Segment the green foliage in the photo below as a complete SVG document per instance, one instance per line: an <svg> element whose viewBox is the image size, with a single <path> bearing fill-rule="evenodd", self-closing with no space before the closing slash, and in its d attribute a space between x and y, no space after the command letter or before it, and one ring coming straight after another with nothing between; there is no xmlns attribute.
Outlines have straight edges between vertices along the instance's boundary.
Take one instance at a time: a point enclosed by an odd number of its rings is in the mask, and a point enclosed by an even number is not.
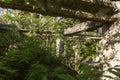
<svg viewBox="0 0 120 80"><path fill-rule="evenodd" d="M99 80L100 78L101 75L102 77L102 71L100 71L95 67L91 66L86 63L82 63L79 67L80 72L77 76L77 79L80 80L78 79L87 80Z"/></svg>
<svg viewBox="0 0 120 80"><path fill-rule="evenodd" d="M35 63L37 64L33 64L30 71L29 71L27 80L37 80L35 79L40 80L55 80L53 79L57 80L55 79L60 80L74 80L74 77L69 74L68 73L66 69L64 68L66 67L60 67L60 66L56 68L53 68L53 69L49 67L45 66L47 65L42 65L39 63Z"/></svg>
<svg viewBox="0 0 120 80"><path fill-rule="evenodd" d="M108 70L106 70L117 77L110 76L108 75L104 75L104 77L106 77L110 79L114 79L119 80L120 78L120 68L116 68L118 67L114 68L108 68Z"/></svg>
<svg viewBox="0 0 120 80"><path fill-rule="evenodd" d="M1 80L35 80L51 80L55 79L60 80L64 80L68 79L73 80L72 78L74 78L70 72L72 72L73 71L69 69L61 63L61 59L56 57L54 53L52 52L50 47L45 47L44 45L44 41L39 38L28 37L28 36L18 33L20 38L17 39L18 36L12 34L10 30L9 32L5 33L5 35L8 35L9 33L9 37L6 38L9 38L10 42L7 43L9 44L4 44L3 42L4 45L8 45L8 49L6 49L2 52L4 52L4 55L1 55L0 58L0 72ZM13 40L15 39L10 37L16 37L16 40ZM4 35L2 36L1 34L1 38L4 38Z"/></svg>
<svg viewBox="0 0 120 80"><path fill-rule="evenodd" d="M117 76L120 77L120 68L109 68L108 71Z"/></svg>
<svg viewBox="0 0 120 80"><path fill-rule="evenodd" d="M52 30L59 33L65 28L70 27L75 23L77 23L80 21L70 19L66 19L59 17L57 17L43 16L39 14L35 14L27 12L23 12L17 11L17 10L13 12L14 11L8 10L6 14L3 15L4 18L8 23L16 25L20 28L30 30L32 32L38 31L40 32L46 30Z"/></svg>
<svg viewBox="0 0 120 80"><path fill-rule="evenodd" d="M79 80L79 79L86 80L99 80L100 78L101 75L102 77L102 72L103 71L99 70L99 68L93 66L95 65L88 65L91 64L93 58L94 59L98 54L97 48L99 48L99 46L97 42L90 40L82 40L79 42L76 40L66 40L65 42L66 46L65 49L66 47L65 51L66 49L65 53L64 58L65 56L64 61L67 65L73 69L75 69L79 74L75 77ZM76 53L74 52L77 52L77 55L75 55Z"/></svg>
<svg viewBox="0 0 120 80"><path fill-rule="evenodd" d="M9 3L11 1L9 0L2 0L6 3Z"/></svg>
<svg viewBox="0 0 120 80"><path fill-rule="evenodd" d="M91 58L96 56L97 54L98 56L98 53L96 49L98 45L97 43L91 40L87 40L85 41L81 41L79 45L79 49L81 52L81 56L86 57L91 57Z"/></svg>
<svg viewBox="0 0 120 80"><path fill-rule="evenodd" d="M0 34L0 51L1 55L0 56L0 76L1 80L98 80L101 75L101 74L98 69L95 68L87 64L86 62L84 63L80 60L84 60L89 58L93 58L98 54L96 50L97 44L95 42L87 40L82 41L78 41L76 42L73 38L72 40L74 41L71 41L60 34L63 30L63 29L73 25L73 24L79 22L70 19L66 19L58 17L56 18L48 16L44 16L36 14L32 14L27 12L14 11L10 10L4 15L5 20L9 23L12 24L17 25L17 28L13 29L11 29L5 32ZM58 57L56 55L55 48L55 41L56 37L59 37L63 39L66 46L65 49L65 54L62 55L64 56ZM48 40L48 36L46 36L36 37L37 33L45 31L46 30L52 30L58 35L53 36L49 41L45 41ZM28 32L26 33L19 33L17 30L18 28L28 30ZM81 58L76 60L75 54L74 56L75 51L78 51L78 55ZM73 49L73 45L74 47L76 45L77 47Z"/></svg>
<svg viewBox="0 0 120 80"><path fill-rule="evenodd" d="M99 44L96 42L92 40L82 40L79 42L75 40L71 40L73 41L67 39L66 41L65 39L66 49L65 48L66 52L65 51L66 55L65 54L66 59L69 59L75 56L73 53L75 53L75 50L77 52L78 56L80 56L78 60L79 61L85 60L85 59L89 58L90 59L94 59L98 54L97 48L98 49L99 48ZM75 46L75 48L72 47Z"/></svg>
<svg viewBox="0 0 120 80"><path fill-rule="evenodd" d="M31 69L28 74L28 80L47 80L46 74L47 76L48 71L45 65L42 65L38 63L36 63L32 65L31 68Z"/></svg>

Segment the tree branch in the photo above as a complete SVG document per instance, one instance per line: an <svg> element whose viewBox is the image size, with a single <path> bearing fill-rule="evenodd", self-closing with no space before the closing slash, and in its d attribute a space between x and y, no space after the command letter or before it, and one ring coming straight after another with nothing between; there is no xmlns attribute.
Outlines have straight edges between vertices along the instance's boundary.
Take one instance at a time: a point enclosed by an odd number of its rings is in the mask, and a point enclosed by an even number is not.
<svg viewBox="0 0 120 80"><path fill-rule="evenodd" d="M77 0L79 1L73 0L69 0L69 3L68 0L55 0L57 1L51 0L40 0L36 2L31 2L28 4L23 1L25 0L21 0L19 1L11 1L10 3L6 3L2 1L0 1L0 6L3 8L9 8L16 9L24 11L34 12L39 13L45 15L56 16L54 17L59 16L68 18L72 18L81 20L85 21L88 20L104 22L108 22L115 21L115 19L107 17L97 17L94 15L90 13L87 13L90 12L92 12L88 10L93 10L95 11L99 9L94 8L95 6L92 1L91 3L90 3L86 0ZM73 3L74 1L74 4L77 8L77 5L79 5L79 9L82 9L83 11L79 10L73 10L73 9L74 8L69 6L73 6L74 5L69 5L68 7L64 7L65 4L68 5L66 4L70 4ZM79 2L81 3L81 6L78 4L76 3ZM90 4L92 7L93 4L93 9L90 8ZM64 5L62 5L60 3L61 1ZM85 12L84 10L86 10L89 12ZM71 9L67 8L69 7L71 8ZM51 2L54 1L54 3ZM59 3L58 6L57 3ZM82 5L84 7L81 7ZM97 8L97 5L96 6Z"/></svg>
<svg viewBox="0 0 120 80"><path fill-rule="evenodd" d="M107 0L109 1L101 0L76 0L78 1L74 0L68 0L70 1L66 0L57 0L59 1L53 0L49 0L50 2L48 3L52 3L50 4L55 5L70 9L77 10L81 10L87 12L93 13L97 13L99 10L99 9L103 8L107 8L111 9L111 13L113 11L114 12L115 11L117 7L115 6L114 5L111 1Z"/></svg>
<svg viewBox="0 0 120 80"><path fill-rule="evenodd" d="M95 30L95 29L103 26L103 23L95 23L91 21L86 21L88 22L79 23L81 24L76 24L75 26L65 29L64 30L64 35L68 36L69 35L75 35L77 33L88 30L90 29Z"/></svg>

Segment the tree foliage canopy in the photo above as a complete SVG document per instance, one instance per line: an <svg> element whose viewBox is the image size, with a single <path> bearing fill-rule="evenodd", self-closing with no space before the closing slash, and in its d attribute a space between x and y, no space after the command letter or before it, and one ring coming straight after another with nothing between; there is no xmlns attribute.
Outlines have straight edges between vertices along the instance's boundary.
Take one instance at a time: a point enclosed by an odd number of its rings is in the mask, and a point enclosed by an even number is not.
<svg viewBox="0 0 120 80"><path fill-rule="evenodd" d="M119 7L117 7L115 2L103 0L48 0L0 0L0 6L3 8L10 8L6 14L4 15L4 19L10 24L17 25L17 27L15 26L11 26L14 28L10 29L6 29L1 31L0 36L1 36L0 43L0 79L3 80L80 80L78 79L87 80L99 80L102 75L102 73L101 68L93 65L94 63L91 62L98 53L96 49L99 49L97 43L93 40L86 40L81 37L81 39L66 38L63 34L61 35L63 29L75 24L79 22L79 21L73 19L76 19L81 20L81 22L85 21L89 21L95 26L100 23L100 25L108 25L112 23L118 19L118 18L115 14L119 12L120 11ZM63 56L58 57L56 56L55 47L55 41L58 37L64 41L65 49L62 55ZM16 9L24 11L26 12L23 12L10 10L13 9L17 10ZM28 13L30 12L39 13L43 15ZM51 32L55 34L48 34L49 30L54 32ZM116 74L115 72L110 69L109 71L110 71ZM89 27L88 22L86 25ZM77 53L77 60L76 57L76 51ZM96 22L100 22L96 24L95 25ZM66 18L61 18L61 17L65 17ZM72 18L72 19L68 19L68 18ZM41 16L44 15L46 16ZM54 17L49 17L52 16ZM44 31L47 30L46 32Z"/></svg>

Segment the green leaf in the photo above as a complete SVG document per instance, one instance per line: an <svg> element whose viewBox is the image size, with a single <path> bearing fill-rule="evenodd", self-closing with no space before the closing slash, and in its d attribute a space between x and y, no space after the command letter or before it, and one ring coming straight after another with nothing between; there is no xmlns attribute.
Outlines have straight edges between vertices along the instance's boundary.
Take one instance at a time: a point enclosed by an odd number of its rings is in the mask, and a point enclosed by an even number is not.
<svg viewBox="0 0 120 80"><path fill-rule="evenodd" d="M119 69L115 68L117 69L113 68L109 68L108 71L113 74L119 77L120 79L120 73Z"/></svg>
<svg viewBox="0 0 120 80"><path fill-rule="evenodd" d="M74 80L74 79L71 75L67 74L58 74L57 77L58 77L62 80Z"/></svg>
<svg viewBox="0 0 120 80"><path fill-rule="evenodd" d="M48 76L44 76L43 75L42 80L48 80L47 77Z"/></svg>
<svg viewBox="0 0 120 80"><path fill-rule="evenodd" d="M29 2L29 0L25 0L25 3Z"/></svg>
<svg viewBox="0 0 120 80"><path fill-rule="evenodd" d="M10 3L10 0L4 0L5 3Z"/></svg>

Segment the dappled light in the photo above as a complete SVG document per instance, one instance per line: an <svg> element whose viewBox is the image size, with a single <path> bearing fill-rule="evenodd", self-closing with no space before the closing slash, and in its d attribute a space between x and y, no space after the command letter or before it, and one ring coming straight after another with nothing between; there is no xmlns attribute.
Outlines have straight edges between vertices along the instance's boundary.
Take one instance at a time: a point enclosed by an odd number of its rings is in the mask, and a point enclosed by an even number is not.
<svg viewBox="0 0 120 80"><path fill-rule="evenodd" d="M0 0L0 80L120 80L120 1L118 0L60 0Z"/></svg>

